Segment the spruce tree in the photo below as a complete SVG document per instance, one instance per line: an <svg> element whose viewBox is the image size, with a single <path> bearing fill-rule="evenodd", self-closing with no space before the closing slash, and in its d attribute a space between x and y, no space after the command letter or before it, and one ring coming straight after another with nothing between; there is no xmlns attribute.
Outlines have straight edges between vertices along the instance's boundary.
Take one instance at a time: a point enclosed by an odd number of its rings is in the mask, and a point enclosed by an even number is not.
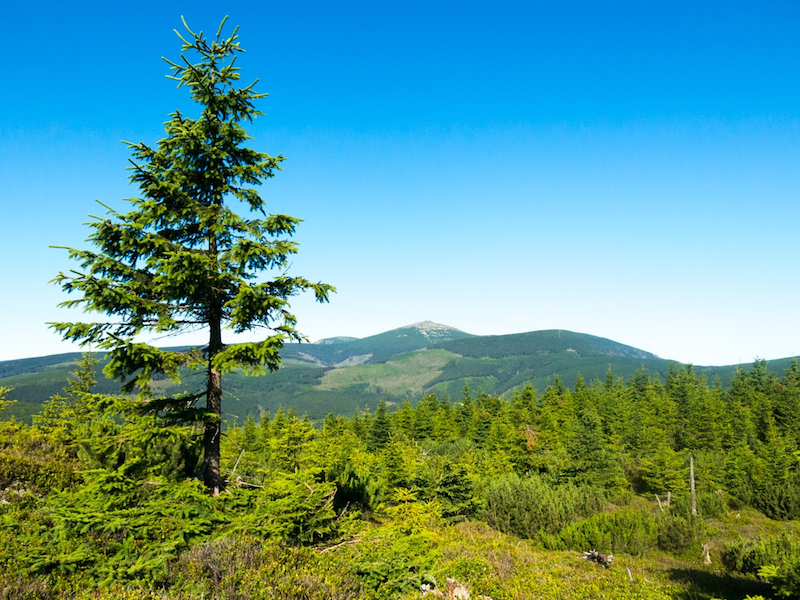
<svg viewBox="0 0 800 600"><path fill-rule="evenodd" d="M240 368L253 375L278 369L284 342L304 340L289 309L290 296L311 289L319 302L326 302L333 287L288 274L288 261L298 248L290 239L300 219L283 214L267 214L257 186L273 176L283 158L255 151L244 144L250 139L243 126L262 114L253 103L267 94L254 92L254 84L238 88L239 68L234 64L240 49L236 28L229 37L222 37L224 19L215 37L209 39L186 26L187 36L179 34L183 48L179 62L166 60L179 87L187 87L200 112L195 118L175 110L166 124L166 136L154 148L144 143L127 143L133 154L130 180L139 187L140 197L128 199L129 213L108 208L107 216L90 222L92 250L68 249L71 258L80 263L80 271L59 274L54 281L66 291L81 295L62 304L107 316L95 322L59 322L50 325L65 338L109 351L105 375L125 381L124 390L140 389L149 409L184 419L204 422L205 482L212 494L220 492L220 432L222 409L222 374ZM203 369L206 374L204 385L194 393L168 398L151 398L148 386L154 375L166 375L176 381L184 368ZM204 347L178 352L168 351L140 342L137 335L150 332L162 336L201 329L209 334ZM237 333L264 328L263 341L227 345L223 340L224 327ZM251 212L247 217L234 212L238 200ZM195 402L204 399L205 407L195 407Z"/></svg>
<svg viewBox="0 0 800 600"><path fill-rule="evenodd" d="M92 412L89 407L90 399L92 390L96 384L96 375L95 368L99 361L90 353L84 353L82 359L78 361L72 378L68 378L67 384L63 389L65 396L58 394L53 396L45 403L43 408L38 414L33 416L33 421L36 426L54 435L66 443L72 443L78 435L79 426L92 418Z"/></svg>
<svg viewBox="0 0 800 600"><path fill-rule="evenodd" d="M390 440L391 436L391 425L388 413L387 404L385 399L380 399L372 425L368 442L368 449L373 451L382 449Z"/></svg>

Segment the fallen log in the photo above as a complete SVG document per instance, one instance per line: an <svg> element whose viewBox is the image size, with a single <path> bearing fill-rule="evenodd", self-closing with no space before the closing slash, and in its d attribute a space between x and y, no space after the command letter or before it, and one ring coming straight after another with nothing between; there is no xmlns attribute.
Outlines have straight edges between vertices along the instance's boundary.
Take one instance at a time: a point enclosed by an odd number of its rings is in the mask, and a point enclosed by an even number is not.
<svg viewBox="0 0 800 600"><path fill-rule="evenodd" d="M607 568L611 566L614 561L614 556L611 554L603 554L593 549L590 551L586 551L582 553L581 557L601 565Z"/></svg>

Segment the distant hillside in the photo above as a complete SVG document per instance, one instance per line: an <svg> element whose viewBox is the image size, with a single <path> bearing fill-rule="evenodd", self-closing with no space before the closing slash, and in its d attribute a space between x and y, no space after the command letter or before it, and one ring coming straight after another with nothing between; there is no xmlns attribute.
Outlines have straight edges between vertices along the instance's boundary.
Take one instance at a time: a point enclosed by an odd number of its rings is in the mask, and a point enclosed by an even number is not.
<svg viewBox="0 0 800 600"><path fill-rule="evenodd" d="M563 330L545 330L533 332L507 335L474 337L440 342L435 346L466 357L481 358L498 358L512 356L526 356L552 354L571 352L582 358L603 356L642 359L659 359L656 355L600 337Z"/></svg>
<svg viewBox="0 0 800 600"><path fill-rule="evenodd" d="M313 343L321 345L327 345L343 343L359 340L357 339L359 338L343 336L338 336L340 337L335 337L322 339Z"/></svg>
<svg viewBox="0 0 800 600"><path fill-rule="evenodd" d="M504 394L529 382L539 389L543 389L557 374L567 386L573 386L579 373L587 380L603 379L610 368L616 375L626 376L643 367L652 373L666 374L669 362L651 353L603 338L564 330L547 330L518 334L476 337L439 343L433 348L447 351L457 356L444 367L439 375L428 383L425 390L457 398L466 383L470 388L494 394Z"/></svg>
<svg viewBox="0 0 800 600"><path fill-rule="evenodd" d="M288 344L283 351L284 368L261 377L247 377L240 373L231 373L224 378L225 409L229 420L239 420L262 411L273 412L282 406L317 419L329 414L351 414L356 408L375 407L381 397L392 403L401 403L406 397L414 400L429 392L457 399L466 384L472 390L495 394L508 394L529 382L541 392L557 376L569 387L573 387L579 374L587 381L604 380L610 369L617 378L627 378L644 367L651 374L666 376L670 362L651 353L603 338L564 330L553 330L498 336L475 336L445 325L422 322L361 339L344 337L330 338L314 344ZM19 400L3 414L28 420L49 397L60 392L81 354L71 353L23 360L0 362L0 385L14 388L8 398ZM161 394L195 390L202 386L204 374L188 372L179 387L166 379L154 382L154 392ZM721 367L693 367L711 381L716 377L727 386L740 364ZM101 393L118 393L120 384L106 379L100 373L97 389ZM789 358L769 362L769 369L781 375L789 366Z"/></svg>
<svg viewBox="0 0 800 600"><path fill-rule="evenodd" d="M22 359L0 362L0 379L17 375L28 373L38 373L44 370L74 364L75 361L81 358L81 353L66 353L64 354L52 355L35 358Z"/></svg>

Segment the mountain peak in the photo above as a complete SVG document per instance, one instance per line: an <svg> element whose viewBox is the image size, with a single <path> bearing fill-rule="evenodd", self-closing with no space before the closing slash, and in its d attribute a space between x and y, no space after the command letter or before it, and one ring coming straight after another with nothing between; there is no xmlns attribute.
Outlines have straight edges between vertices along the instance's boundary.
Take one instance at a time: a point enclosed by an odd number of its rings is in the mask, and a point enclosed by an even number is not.
<svg viewBox="0 0 800 600"><path fill-rule="evenodd" d="M409 329L413 328L421 331L422 332L437 331L435 332L444 331L451 331L465 333L464 332L454 327L426 320L398 328L399 329Z"/></svg>
<svg viewBox="0 0 800 600"><path fill-rule="evenodd" d="M450 326L426 320L402 327L393 330L394 334L401 337L405 337L408 335L405 331L416 332L410 335L416 335L429 342L435 343L472 336L460 330Z"/></svg>

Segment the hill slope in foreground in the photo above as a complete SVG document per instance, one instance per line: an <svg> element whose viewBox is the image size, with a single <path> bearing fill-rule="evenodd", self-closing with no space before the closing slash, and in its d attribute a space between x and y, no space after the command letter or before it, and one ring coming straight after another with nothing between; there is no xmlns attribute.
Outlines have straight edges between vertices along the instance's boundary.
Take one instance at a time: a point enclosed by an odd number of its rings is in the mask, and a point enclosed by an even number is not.
<svg viewBox="0 0 800 600"><path fill-rule="evenodd" d="M476 336L445 325L425 321L361 339L345 337L331 338L312 344L287 344L283 353L284 369L261 377L246 377L238 372L225 377L226 409L231 419L243 419L246 415L275 410L283 405L317 420L328 413L351 414L356 408L375 407L380 398L396 404L407 398L414 400L428 392L459 399L466 384L472 390L501 395L510 393L529 382L540 391L557 376L568 386L573 386L579 374L587 381L605 378L610 369L616 377L626 378L643 368L652 374L666 375L670 362L649 352L596 336L562 330L550 330L498 336ZM27 420L50 397L60 392L81 354L70 353L28 359L0 362L0 386L14 388L9 397L17 402L3 414ZM203 375L190 372L178 386L166 380L154 382L159 394L190 390L203 384ZM711 380L718 376L725 386L740 365L694 368ZM120 385L99 376L97 392L116 393ZM770 370L782 373L789 365L789 358L770 362Z"/></svg>

